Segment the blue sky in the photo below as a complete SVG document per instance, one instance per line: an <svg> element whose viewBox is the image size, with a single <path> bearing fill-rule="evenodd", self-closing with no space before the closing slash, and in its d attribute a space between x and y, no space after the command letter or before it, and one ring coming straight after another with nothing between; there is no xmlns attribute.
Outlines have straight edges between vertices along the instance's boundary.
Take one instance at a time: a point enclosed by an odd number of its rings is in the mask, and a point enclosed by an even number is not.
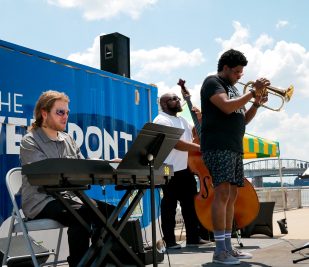
<svg viewBox="0 0 309 267"><path fill-rule="evenodd" d="M255 119L247 127L248 133L279 141L282 158L294 158L309 161L309 117L308 113L309 87L309 53L308 18L309 2L305 0L256 1L240 0L229 1L217 0L122 0L0 0L1 13L0 20L0 39L53 55L94 67L99 68L99 35L118 32L130 38L131 58L131 78L142 82L157 84L160 95L168 90L180 94L180 88L176 85L179 78L185 79L187 87L191 90L193 104L200 106L199 93L202 82L207 75L215 72L218 58L225 50L232 48L240 50L247 56L249 63L245 69L244 82L262 77L270 78L273 86L285 88L293 84L295 88L294 96L281 112L274 112L264 109L260 109Z"/></svg>

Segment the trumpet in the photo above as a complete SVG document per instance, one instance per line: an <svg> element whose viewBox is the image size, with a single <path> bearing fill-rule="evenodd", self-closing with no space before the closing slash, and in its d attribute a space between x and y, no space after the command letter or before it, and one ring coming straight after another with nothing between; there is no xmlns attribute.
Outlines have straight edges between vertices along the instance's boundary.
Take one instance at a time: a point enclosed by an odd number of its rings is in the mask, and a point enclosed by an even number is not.
<svg viewBox="0 0 309 267"><path fill-rule="evenodd" d="M285 103L289 101L290 101L294 91L294 88L292 84L290 87L286 89L282 89L271 86L267 86L263 91L262 96L266 95L268 93L278 97L282 99L281 105L277 108L273 108L263 104L262 106L273 111L280 111ZM245 84L241 82L237 82L240 84L244 86L243 94L244 93L246 93L248 87L253 88L255 83L254 81L250 81Z"/></svg>

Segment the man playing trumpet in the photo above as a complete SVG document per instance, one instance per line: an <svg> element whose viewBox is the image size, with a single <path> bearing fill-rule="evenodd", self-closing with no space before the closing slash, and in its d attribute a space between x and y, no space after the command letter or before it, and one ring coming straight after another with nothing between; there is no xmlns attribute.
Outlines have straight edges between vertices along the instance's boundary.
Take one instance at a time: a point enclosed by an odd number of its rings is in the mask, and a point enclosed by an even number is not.
<svg viewBox="0 0 309 267"><path fill-rule="evenodd" d="M201 146L204 161L208 168L213 179L214 193L214 199L212 203L212 220L214 231L214 235L216 246L213 258L213 262L230 265L235 264L240 264L239 259L247 259L252 257L251 254L242 252L233 247L231 243L231 235L233 223L234 205L237 195L238 187L244 186L243 158L243 138L245 131L245 125L251 121L256 114L258 107L267 101L267 92L265 88L270 85L269 79L261 78L255 81L251 89L242 95L240 95L235 85L242 76L244 67L247 65L247 58L239 51L231 49L222 54L218 62L217 74L208 76L204 81L201 90L202 125ZM253 98L254 100L250 108L246 110L245 105Z"/></svg>

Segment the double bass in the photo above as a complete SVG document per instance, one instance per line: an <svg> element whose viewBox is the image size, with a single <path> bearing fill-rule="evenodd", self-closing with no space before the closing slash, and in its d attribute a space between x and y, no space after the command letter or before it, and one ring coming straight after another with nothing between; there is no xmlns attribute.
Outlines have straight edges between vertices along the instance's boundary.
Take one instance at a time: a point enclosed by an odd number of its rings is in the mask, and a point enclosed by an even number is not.
<svg viewBox="0 0 309 267"><path fill-rule="evenodd" d="M201 224L209 231L213 231L211 206L214 198L214 190L212 182L212 178L208 169L203 160L200 152L189 152L188 165L191 171L198 176L200 188L194 199L194 203L197 216ZM245 178L244 181L244 187L239 187L236 201L234 207L234 225L235 229L241 229L251 223L257 216L260 208L257 194L251 183ZM201 126L196 114L192 109L193 106L191 101L191 97L185 85L185 81L180 78L178 84L181 87L181 91L184 99L187 103L189 109L195 126L194 137L193 142L200 144L201 130Z"/></svg>

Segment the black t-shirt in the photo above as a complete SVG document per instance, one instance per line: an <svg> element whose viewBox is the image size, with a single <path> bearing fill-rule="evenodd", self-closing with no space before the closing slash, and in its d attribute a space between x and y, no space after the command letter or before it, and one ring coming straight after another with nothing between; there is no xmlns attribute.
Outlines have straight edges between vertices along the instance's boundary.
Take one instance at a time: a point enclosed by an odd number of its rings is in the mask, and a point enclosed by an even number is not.
<svg viewBox="0 0 309 267"><path fill-rule="evenodd" d="M212 75L207 77L203 83L201 90L202 125L201 136L201 151L217 149L222 150L230 150L243 153L243 138L245 131L245 107L242 108L230 114L224 113L211 102L210 99L214 94L226 92L229 98L230 99L240 97L239 93L236 87L231 85L225 80L217 75Z"/></svg>

